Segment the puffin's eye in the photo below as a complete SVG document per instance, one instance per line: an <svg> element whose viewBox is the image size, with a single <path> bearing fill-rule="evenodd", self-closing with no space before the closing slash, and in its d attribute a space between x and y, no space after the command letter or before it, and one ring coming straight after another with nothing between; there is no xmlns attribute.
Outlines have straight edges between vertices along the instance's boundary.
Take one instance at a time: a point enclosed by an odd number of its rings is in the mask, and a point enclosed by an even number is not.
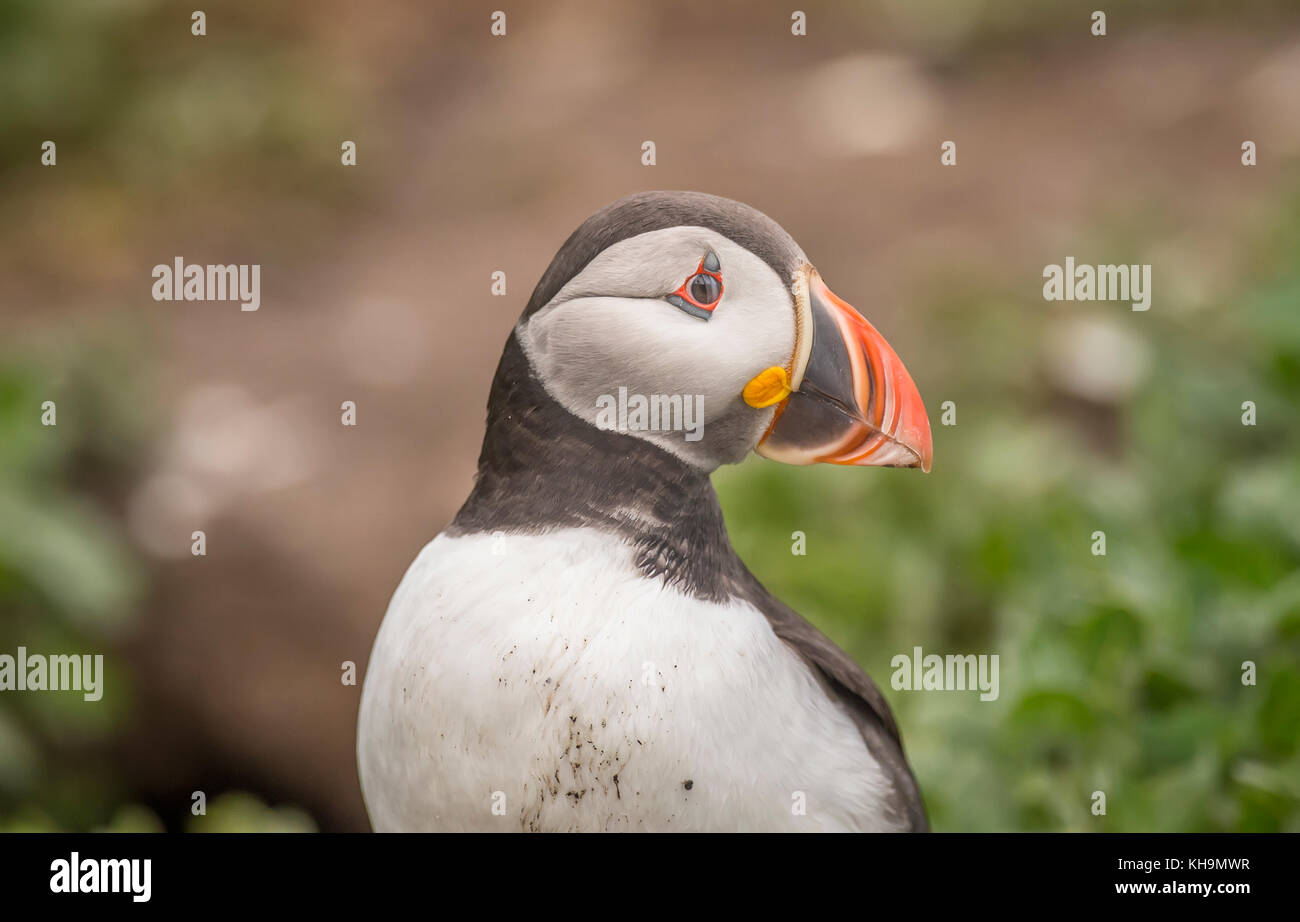
<svg viewBox="0 0 1300 922"><path fill-rule="evenodd" d="M721 292L721 284L714 276L704 273L699 273L692 277L689 290L693 300L702 305L712 304L718 300Z"/></svg>
<svg viewBox="0 0 1300 922"><path fill-rule="evenodd" d="M666 300L691 315L707 320L720 300L723 290L718 257L711 250L702 259L698 268L683 284L676 292L666 296Z"/></svg>

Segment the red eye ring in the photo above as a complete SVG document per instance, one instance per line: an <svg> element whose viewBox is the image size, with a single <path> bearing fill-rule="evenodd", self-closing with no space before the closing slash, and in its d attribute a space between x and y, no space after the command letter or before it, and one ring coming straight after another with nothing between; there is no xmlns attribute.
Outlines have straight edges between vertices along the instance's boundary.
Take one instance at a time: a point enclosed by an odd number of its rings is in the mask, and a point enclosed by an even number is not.
<svg viewBox="0 0 1300 922"><path fill-rule="evenodd" d="M712 262L714 266L718 265L717 257L710 252L702 258L696 271L692 273L676 291L665 297L669 302L690 314L707 320L720 301L723 291L721 272L706 268L706 263ZM712 298L707 301L702 301L693 294L691 290L700 279L712 280L704 284L705 289L716 285L716 291L711 292Z"/></svg>

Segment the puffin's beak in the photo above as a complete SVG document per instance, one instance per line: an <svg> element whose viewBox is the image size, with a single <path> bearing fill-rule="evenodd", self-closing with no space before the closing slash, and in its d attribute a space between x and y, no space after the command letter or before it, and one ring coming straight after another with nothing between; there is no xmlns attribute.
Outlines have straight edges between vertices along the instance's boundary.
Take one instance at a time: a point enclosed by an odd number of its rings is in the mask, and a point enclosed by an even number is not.
<svg viewBox="0 0 1300 922"><path fill-rule="evenodd" d="M801 324L798 338L811 337L811 344L797 343L788 395L778 403L774 419L757 448L758 454L785 463L801 465L824 462L846 465L917 467L929 472L932 459L931 431L926 411L917 387L897 355L877 330L851 306L830 291L814 268L807 267L796 286L796 299L805 296L811 317Z"/></svg>

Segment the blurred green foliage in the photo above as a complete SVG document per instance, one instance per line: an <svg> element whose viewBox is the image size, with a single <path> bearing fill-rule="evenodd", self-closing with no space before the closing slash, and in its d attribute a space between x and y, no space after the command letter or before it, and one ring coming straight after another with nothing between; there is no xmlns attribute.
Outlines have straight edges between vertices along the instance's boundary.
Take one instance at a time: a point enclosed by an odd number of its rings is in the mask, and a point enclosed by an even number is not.
<svg viewBox="0 0 1300 922"><path fill-rule="evenodd" d="M278 9L222 9L213 35L189 41L192 7L163 0L0 0L0 85L5 86L5 131L0 133L0 163L33 165L31 138L55 138L79 154L68 162L97 176L110 171L120 188L123 179L140 180L132 190L165 199L190 182L196 169L219 170L232 181L249 172L239 166L255 156L262 167L248 179L284 194L286 183L316 199L338 186L320 181L337 166L337 147L321 148L312 141L339 118L354 89L352 73L329 68L305 51L297 51L293 38L309 5L297 3Z"/></svg>
<svg viewBox="0 0 1300 922"><path fill-rule="evenodd" d="M97 349L0 357L0 587L0 652L14 657L20 644L33 653L106 654L106 644L127 623L142 589L142 573L107 510L87 493L90 482L111 482L135 449L142 434L140 413L128 410L132 397L126 354L103 344ZM130 678L111 655L105 655L102 684L119 692L88 703L78 691L36 693L12 691L0 694L0 825L6 828L89 828L107 818L123 795L112 779L75 757L105 742L120 726L130 710ZM41 425L45 402L53 402L56 425Z"/></svg>
<svg viewBox="0 0 1300 922"><path fill-rule="evenodd" d="M103 699L88 703L80 691L0 693L0 831L54 831L63 830L160 831L164 824L149 808L131 803L129 780L118 776L103 754L132 714L132 676L114 646L133 621L147 586L147 574L121 530L121 509L110 508L149 439L148 408L153 406L135 371L139 348L120 332L112 337L91 336L76 346L0 357L0 652L14 657L20 645L37 654L104 654ZM269 809L250 795L231 794L215 798L204 817L191 817L190 831L314 831L312 819L294 808ZM43 404L53 402L55 426L42 425Z"/></svg>
<svg viewBox="0 0 1300 922"><path fill-rule="evenodd" d="M351 104L359 76L347 68L331 68L293 41L307 4L221 10L224 28L203 45L161 39L189 35L191 9L166 0L0 0L0 167L4 167L8 225L24 227L27 237L64 246L31 246L23 281L60 293L67 278L68 232L77 258L114 266L127 239L153 233L179 200L195 203L194 175L225 177L201 193L236 200L269 196L317 207L340 187L320 180L337 169L337 150L314 142ZM148 452L154 403L137 373L142 366L141 328L117 311L105 325L51 323L42 347L23 351L0 339L0 652L104 653L106 695L92 704L78 692L0 693L0 829L152 831L163 827L158 815L138 803L107 755L134 712L132 674L114 649L147 597L150 574L123 530L125 496ZM244 794L217 797L187 828L310 830L312 821L293 809L275 810ZM70 179L62 191L26 181L40 172L32 139L58 138L60 174ZM230 214L230 236L298 240L267 209L252 228L241 213ZM56 403L58 426L41 426L41 403Z"/></svg>
<svg viewBox="0 0 1300 922"><path fill-rule="evenodd" d="M932 474L829 468L789 468L756 459L716 477L734 544L770 588L845 646L877 680L896 711L935 826L938 830L1300 831L1300 365L1300 200L1297 196L1274 231L1256 242L1227 299L1195 309L1160 298L1162 278L1155 276L1156 303L1150 313L1132 313L1126 304L1046 304L1035 287L1009 293L959 287L917 310L925 319L926 352L912 365L935 424L935 465ZM1055 392L1038 351L1056 323L1072 312L1102 314L1142 342L1149 366L1134 392L1108 405L1082 405ZM999 654L1000 699L981 703L976 693L894 691L890 659L918 645L927 653ZM942 400L957 402L957 426L938 426ZM1091 793L1100 790L1108 797L1105 816L1091 815ZM1090 553L1095 529L1107 534L1107 556ZM1256 402L1258 425L1243 426L1241 404ZM806 557L790 553L795 530L807 533ZM1242 686L1244 661L1257 664L1257 686Z"/></svg>
<svg viewBox="0 0 1300 922"><path fill-rule="evenodd" d="M250 832L314 832L317 828L310 816L300 809L292 807L269 807L254 796L246 793L231 793L220 796L208 805L205 815L191 817L186 831L209 833Z"/></svg>

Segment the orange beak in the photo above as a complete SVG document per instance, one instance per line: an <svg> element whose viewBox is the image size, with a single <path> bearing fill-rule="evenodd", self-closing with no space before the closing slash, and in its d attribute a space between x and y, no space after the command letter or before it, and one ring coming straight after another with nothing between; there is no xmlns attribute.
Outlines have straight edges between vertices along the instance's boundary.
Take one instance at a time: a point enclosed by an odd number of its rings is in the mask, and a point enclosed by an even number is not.
<svg viewBox="0 0 1300 922"><path fill-rule="evenodd" d="M812 337L810 348L797 343L790 394L777 405L773 421L757 448L759 454L780 462L801 465L821 462L848 465L931 468L932 456L931 432L928 417L918 389L900 359L879 332L851 306L830 291L816 271L808 267L806 292L811 318L799 335ZM808 356L803 368L798 368L801 351Z"/></svg>

